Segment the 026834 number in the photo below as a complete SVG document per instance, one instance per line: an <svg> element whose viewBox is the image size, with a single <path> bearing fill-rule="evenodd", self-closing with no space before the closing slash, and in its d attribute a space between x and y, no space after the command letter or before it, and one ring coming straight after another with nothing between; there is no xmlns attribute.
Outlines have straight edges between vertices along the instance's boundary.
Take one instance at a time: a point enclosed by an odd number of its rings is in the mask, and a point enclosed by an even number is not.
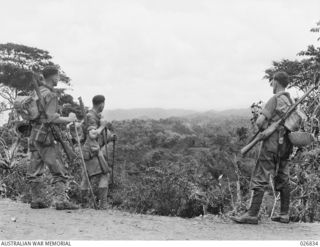
<svg viewBox="0 0 320 247"><path fill-rule="evenodd" d="M318 246L318 241L309 241L303 240L305 241L300 241L300 246L306 246L304 247L311 246Z"/></svg>

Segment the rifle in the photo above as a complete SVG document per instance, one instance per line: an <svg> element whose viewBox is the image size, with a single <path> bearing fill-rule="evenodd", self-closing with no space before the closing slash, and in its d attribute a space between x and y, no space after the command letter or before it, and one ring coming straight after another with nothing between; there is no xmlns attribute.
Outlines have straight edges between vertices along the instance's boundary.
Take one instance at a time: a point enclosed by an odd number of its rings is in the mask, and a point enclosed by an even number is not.
<svg viewBox="0 0 320 247"><path fill-rule="evenodd" d="M108 153L108 149L107 145L108 143L108 139L107 134L108 136L108 131L107 127L106 127L103 132L105 133L103 135L105 147L106 156L106 160L109 165Z"/></svg>
<svg viewBox="0 0 320 247"><path fill-rule="evenodd" d="M106 159L108 164L109 164L108 153L107 142L107 138L108 140L107 135L108 130L109 128L112 132L113 130L111 123L109 126L104 129L104 139L106 155ZM115 154L115 140L113 140L113 151L112 156L111 173L111 185L115 184L114 183L114 170Z"/></svg>
<svg viewBox="0 0 320 247"><path fill-rule="evenodd" d="M69 161L72 162L77 157L75 153L74 153L72 149L66 141L64 141L61 135L61 133L57 125L51 124L49 124L50 129L53 135L54 139L60 143L63 149L66 154ZM39 99L39 103L41 110L46 116L47 117L44 105L45 105L45 103L40 91L38 84L38 78L33 77L32 82L32 84L37 95Z"/></svg>
<svg viewBox="0 0 320 247"><path fill-rule="evenodd" d="M66 154L69 161L72 162L76 159L77 156L73 150L70 146L70 144L62 138L61 133L61 132L58 126L53 124L50 124L49 126L52 132L53 136L56 141L60 143L63 149Z"/></svg>
<svg viewBox="0 0 320 247"><path fill-rule="evenodd" d="M286 112L278 121L273 123L266 129L262 131L260 131L256 134L254 139L241 149L241 153L243 156L249 151L259 142L267 138L273 134L279 127L279 126L283 125L285 121L294 111L297 107L312 91L318 87L319 75L318 73L315 77L315 85L310 88L300 99L289 108Z"/></svg>
<svg viewBox="0 0 320 247"><path fill-rule="evenodd" d="M113 186L114 182L114 168L115 158L115 154L116 142L117 141L113 140L113 150L112 159L112 163L111 170L112 168L111 179L111 183Z"/></svg>
<svg viewBox="0 0 320 247"><path fill-rule="evenodd" d="M85 141L87 137L87 132L86 128L88 127L87 118L84 106L82 99L82 97L78 97L80 107L82 115L83 115L84 125L85 127L83 131L84 138L83 141Z"/></svg>
<svg viewBox="0 0 320 247"><path fill-rule="evenodd" d="M74 124L75 130L77 141L79 148L79 149L81 160L83 167L83 171L88 182L90 193L92 197L95 210L96 209L98 209L98 207L96 203L96 200L92 187L85 163L83 154L81 145L79 136L75 123Z"/></svg>

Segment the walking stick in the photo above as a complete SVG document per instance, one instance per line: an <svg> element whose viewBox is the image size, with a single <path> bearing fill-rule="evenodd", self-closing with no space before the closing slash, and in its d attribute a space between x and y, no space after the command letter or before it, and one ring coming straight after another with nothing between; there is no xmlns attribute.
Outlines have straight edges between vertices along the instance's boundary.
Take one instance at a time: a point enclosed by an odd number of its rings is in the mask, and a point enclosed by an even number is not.
<svg viewBox="0 0 320 247"><path fill-rule="evenodd" d="M103 136L104 138L105 149L106 155L106 160L109 165L108 154L108 146L107 148L108 138L107 140L108 136L107 138L108 129L106 128L105 127L104 132L105 132Z"/></svg>
<svg viewBox="0 0 320 247"><path fill-rule="evenodd" d="M76 137L77 137L77 141L79 148L79 150L83 167L83 170L85 175L88 182L90 193L93 199L94 207L94 209L98 209L98 207L96 203L95 196L92 187L89 177L86 167L83 154L81 147L80 139L78 133L77 128L75 123L74 122Z"/></svg>
<svg viewBox="0 0 320 247"><path fill-rule="evenodd" d="M280 192L277 196L275 189L273 181L271 174L269 177L269 181L271 185L274 197L274 202L271 213L270 217L271 219L273 215L275 210L276 205L280 195Z"/></svg>
<svg viewBox="0 0 320 247"><path fill-rule="evenodd" d="M114 182L114 170L115 156L115 152L116 142L117 141L113 140L113 148L112 161L112 165L111 169L112 168L111 179L111 183L113 186Z"/></svg>

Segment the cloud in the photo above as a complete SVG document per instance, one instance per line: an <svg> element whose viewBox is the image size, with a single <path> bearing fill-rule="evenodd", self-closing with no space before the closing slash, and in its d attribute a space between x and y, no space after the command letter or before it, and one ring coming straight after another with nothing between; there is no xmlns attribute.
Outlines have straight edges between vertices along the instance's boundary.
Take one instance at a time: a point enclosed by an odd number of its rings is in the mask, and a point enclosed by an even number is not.
<svg viewBox="0 0 320 247"><path fill-rule="evenodd" d="M265 100L270 96L271 92L266 81L262 81L263 71L271 65L271 61L283 58L295 58L296 53L317 39L308 31L319 18L318 10L320 6L319 1L311 0L307 4L301 1L272 0L256 1L252 0L234 1L197 1L193 0L185 1L174 0L156 1L145 0L137 1L88 1L38 0L20 1L15 0L2 3L2 13L0 21L7 24L1 27L0 42L14 42L38 47L49 51L72 79L74 96L82 95L86 104L90 104L91 97L98 93L106 94L110 108L154 107L203 109L223 109L249 106L253 101Z"/></svg>

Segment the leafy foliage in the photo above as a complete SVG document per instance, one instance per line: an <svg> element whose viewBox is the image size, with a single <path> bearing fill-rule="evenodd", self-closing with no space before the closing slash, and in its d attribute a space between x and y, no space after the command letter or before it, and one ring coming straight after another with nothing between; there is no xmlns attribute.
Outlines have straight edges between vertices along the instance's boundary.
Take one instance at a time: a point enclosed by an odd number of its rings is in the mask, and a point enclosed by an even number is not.
<svg viewBox="0 0 320 247"><path fill-rule="evenodd" d="M280 61L273 61L273 66L265 71L265 78L270 80L275 72L280 71L280 70L285 71L289 74L290 78L290 83L289 87L294 87L306 92L313 80L314 74L319 72L320 62L320 47L316 47L313 45L309 45L306 50L300 51L298 55L304 58L300 60L293 60L284 59ZM320 22L318 22L316 28L311 29L312 32L319 32L319 28Z"/></svg>
<svg viewBox="0 0 320 247"><path fill-rule="evenodd" d="M37 48L11 43L5 44L0 44L0 96L5 100L0 103L0 112L12 109L13 103L18 93L25 93L32 89L31 84L33 73L37 73L41 72L44 67L50 65L54 65L58 67L60 66L53 63L52 58L48 51L42 50ZM69 84L70 78L61 70L61 81Z"/></svg>
<svg viewBox="0 0 320 247"><path fill-rule="evenodd" d="M6 44L0 44L0 84L10 87L16 88L20 90L24 90L29 87L28 82L30 82L30 77L32 74L26 72L33 72L40 73L45 66L52 65L60 67L52 62L52 58L48 51L42 50L37 48L11 43ZM66 83L69 83L70 79L62 72L61 80Z"/></svg>
<svg viewBox="0 0 320 247"><path fill-rule="evenodd" d="M220 119L221 123L213 123L202 126L202 119L180 119L173 118L158 121L152 120L137 120L117 122L113 122L113 126L117 131L119 142L117 150L116 171L116 185L112 193L113 204L125 209L141 213L151 213L163 215L176 215L186 217L191 217L203 213L203 206L211 213L221 213L226 212L233 208L231 196L236 197L236 182L238 178L235 172L233 159L244 141L243 132L247 133L248 129L242 125L249 126L249 120L240 119L231 122L227 119ZM252 158L245 159L239 158L238 163L241 171L242 189L245 195L248 191L248 180L250 176L250 169L254 163ZM220 130L223 125L227 127Z"/></svg>

